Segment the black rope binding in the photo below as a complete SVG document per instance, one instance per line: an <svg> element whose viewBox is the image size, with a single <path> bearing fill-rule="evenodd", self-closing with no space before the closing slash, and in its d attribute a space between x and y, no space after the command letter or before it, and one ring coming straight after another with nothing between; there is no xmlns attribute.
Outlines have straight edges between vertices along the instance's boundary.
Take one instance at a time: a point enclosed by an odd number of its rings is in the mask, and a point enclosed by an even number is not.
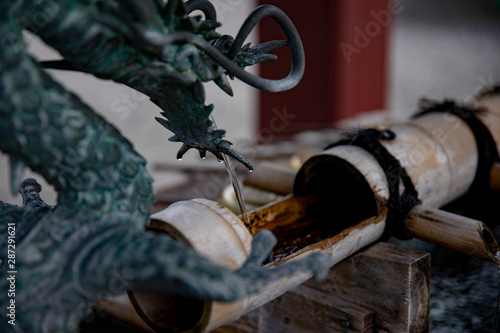
<svg viewBox="0 0 500 333"><path fill-rule="evenodd" d="M470 128L474 136L477 147L478 157L476 173L472 184L467 193L474 195L477 193L483 192L489 189L490 173L492 165L499 160L499 156L496 144L489 130L476 116L481 113L487 111L483 109L477 109L470 107L458 105L454 101L446 100L441 103L424 99L420 101L421 111L414 116L414 118L427 114L437 112L450 113L462 119ZM497 305L494 318L494 332L500 333L500 318L499 314L500 308L500 287L497 296ZM484 89L476 98L477 101L492 94L500 92L500 85Z"/></svg>
<svg viewBox="0 0 500 333"><path fill-rule="evenodd" d="M469 189L469 193L476 193L484 191L489 188L490 174L491 168L494 163L499 160L499 155L497 150L496 143L487 127L475 116L486 111L482 109L477 109L470 107L458 105L454 101L446 100L441 103L425 99L423 99L419 102L421 111L412 117L417 118L423 115L431 113L440 112L453 114L463 120L470 128L475 138L477 147L478 157L478 162L474 181Z"/></svg>
<svg viewBox="0 0 500 333"><path fill-rule="evenodd" d="M419 204L418 194L411 180L403 166L400 163L380 142L382 140L392 140L397 136L392 131L388 130L381 131L376 129L363 129L347 135L346 139L340 141L330 145L326 149L342 145L353 145L362 148L373 155L384 171L388 184L389 193L388 206L388 211L386 221L386 236L393 236L402 239L409 239L411 238L406 230L404 222L409 212L413 206ZM400 193L400 184L403 185L404 190Z"/></svg>
<svg viewBox="0 0 500 333"><path fill-rule="evenodd" d="M494 84L496 85L487 86L480 90L479 93L473 98L477 101L479 101L492 95L500 93L500 82L498 83Z"/></svg>

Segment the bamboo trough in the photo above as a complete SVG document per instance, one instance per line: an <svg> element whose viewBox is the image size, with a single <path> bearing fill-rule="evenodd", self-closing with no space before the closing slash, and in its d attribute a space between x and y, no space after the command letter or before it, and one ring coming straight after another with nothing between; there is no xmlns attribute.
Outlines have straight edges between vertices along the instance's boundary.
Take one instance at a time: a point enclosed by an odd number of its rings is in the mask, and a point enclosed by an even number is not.
<svg viewBox="0 0 500 333"><path fill-rule="evenodd" d="M250 227L246 227L240 218L218 203L201 199L179 202L151 217L149 229L170 234L194 248L199 254L231 269L237 269L244 261L250 250L251 238L259 231L265 229L273 231L278 241L268 265L271 266L306 256L317 250L331 257L333 265L380 238L385 232L389 189L384 171L373 156L363 149L355 146L336 146L312 157L304 164L295 177L291 177L289 171L273 170L272 180L281 179L278 183L265 181L265 176L258 181L283 191L292 187L290 181L294 178L293 193L282 200L249 212ZM421 204L412 208L404 224L412 236L498 263L498 244L488 227L481 222L441 211L435 209L465 194L470 187L476 174L478 154L474 136L467 124L453 114L431 113L390 128L396 135L396 139L381 142L406 170L418 193ZM303 283L312 276L308 273L299 273L272 283L259 293L233 303L224 303L181 298L175 296L129 293L130 299L141 318L152 330L160 332L207 332L232 322L241 316ZM496 142L500 142L500 94L485 97L477 106L488 110L478 116L488 128Z"/></svg>

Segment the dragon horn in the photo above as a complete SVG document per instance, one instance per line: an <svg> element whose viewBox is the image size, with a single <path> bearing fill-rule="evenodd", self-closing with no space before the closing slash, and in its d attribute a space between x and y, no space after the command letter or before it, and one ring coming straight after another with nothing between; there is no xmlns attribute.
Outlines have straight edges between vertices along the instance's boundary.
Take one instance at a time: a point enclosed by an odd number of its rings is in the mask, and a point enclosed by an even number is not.
<svg viewBox="0 0 500 333"><path fill-rule="evenodd" d="M233 91L231 86L227 78L227 75L225 74L220 74L222 75L218 77L213 80L217 85L220 88L230 96L232 97L233 95Z"/></svg>

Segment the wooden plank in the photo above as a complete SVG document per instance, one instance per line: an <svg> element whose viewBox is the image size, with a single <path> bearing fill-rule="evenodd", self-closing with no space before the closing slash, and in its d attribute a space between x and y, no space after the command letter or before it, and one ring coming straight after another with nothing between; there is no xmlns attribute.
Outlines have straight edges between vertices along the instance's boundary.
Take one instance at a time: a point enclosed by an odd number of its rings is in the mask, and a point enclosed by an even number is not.
<svg viewBox="0 0 500 333"><path fill-rule="evenodd" d="M430 254L397 246L389 243L380 242L339 263L331 269L326 280L320 284L308 282L307 286L348 299L361 306L376 310L375 323L375 332L427 332L429 324L430 276Z"/></svg>
<svg viewBox="0 0 500 333"><path fill-rule="evenodd" d="M261 318L258 333L275 333L340 332L372 332L373 329L374 311L341 298L334 295L329 295L324 292L307 287L299 287L294 290L287 293L278 300L271 302L274 309L272 313L261 311Z"/></svg>

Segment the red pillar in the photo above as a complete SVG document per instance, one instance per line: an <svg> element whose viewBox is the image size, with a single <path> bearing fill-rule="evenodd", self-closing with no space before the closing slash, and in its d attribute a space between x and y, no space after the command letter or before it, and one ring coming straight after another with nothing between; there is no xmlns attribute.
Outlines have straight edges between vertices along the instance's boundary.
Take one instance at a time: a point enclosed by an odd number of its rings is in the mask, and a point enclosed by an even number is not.
<svg viewBox="0 0 500 333"><path fill-rule="evenodd" d="M275 136L285 136L306 129L330 127L333 122L355 115L359 112L383 108L385 104L386 87L387 27L401 9L398 0L259 0L260 4L272 4L280 8L291 18L298 30L305 48L306 66L304 77L298 86L287 92L276 93L260 92L259 130L267 133L271 130ZM278 61L261 64L261 77L276 78L287 76L290 68L290 60L288 48L276 52L279 57ZM284 39L284 35L272 19L266 19L260 24L259 37L261 42L276 39ZM278 119L285 126L277 126Z"/></svg>

